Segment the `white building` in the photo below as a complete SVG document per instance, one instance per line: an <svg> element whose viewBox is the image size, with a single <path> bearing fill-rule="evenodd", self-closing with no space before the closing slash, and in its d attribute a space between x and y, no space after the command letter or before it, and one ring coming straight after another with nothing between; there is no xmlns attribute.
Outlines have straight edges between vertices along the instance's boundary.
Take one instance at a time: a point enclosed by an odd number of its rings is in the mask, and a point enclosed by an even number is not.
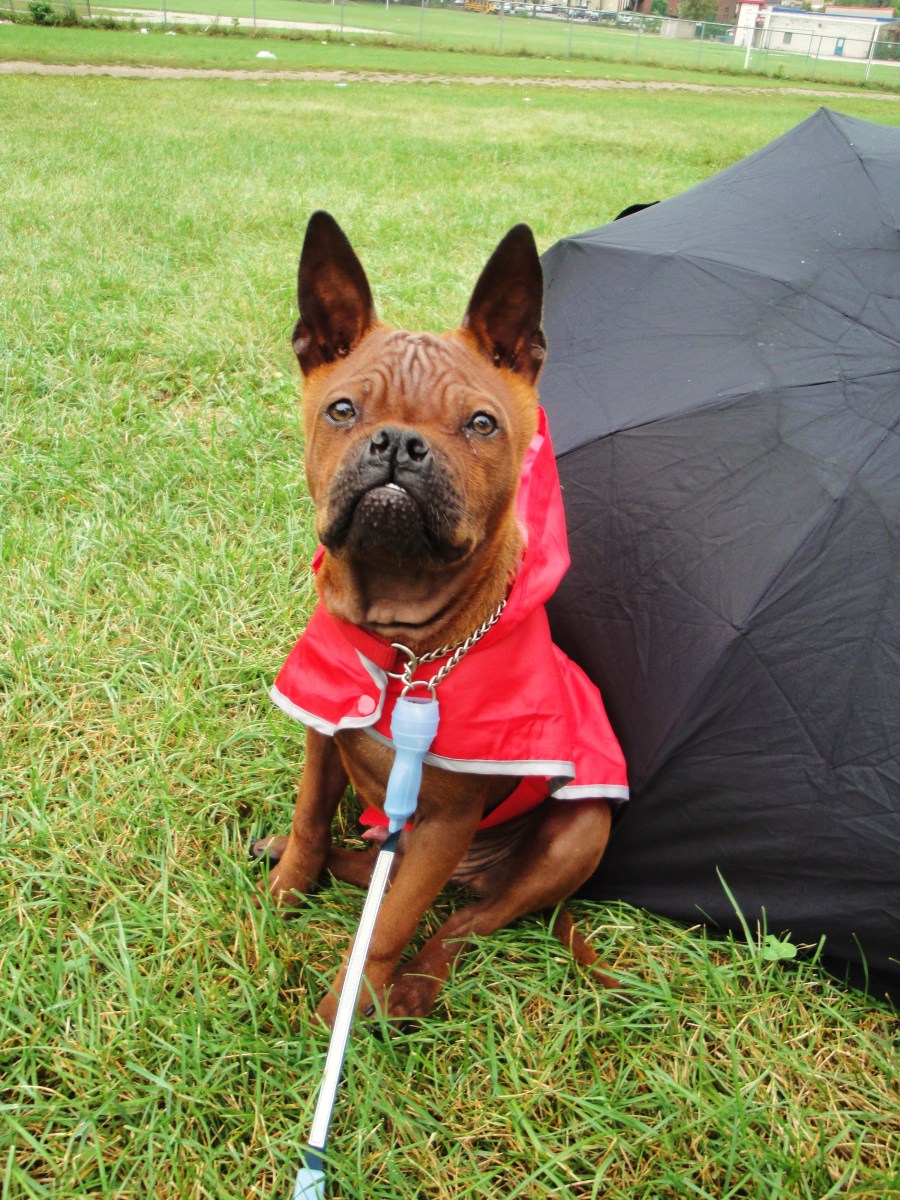
<svg viewBox="0 0 900 1200"><path fill-rule="evenodd" d="M747 46L751 37L753 46L770 52L799 54L811 58L842 58L865 61L871 57L876 39L886 35L888 29L900 27L891 9L829 6L821 12L808 12L794 7L768 6L761 0L743 0L738 10L735 44Z"/></svg>

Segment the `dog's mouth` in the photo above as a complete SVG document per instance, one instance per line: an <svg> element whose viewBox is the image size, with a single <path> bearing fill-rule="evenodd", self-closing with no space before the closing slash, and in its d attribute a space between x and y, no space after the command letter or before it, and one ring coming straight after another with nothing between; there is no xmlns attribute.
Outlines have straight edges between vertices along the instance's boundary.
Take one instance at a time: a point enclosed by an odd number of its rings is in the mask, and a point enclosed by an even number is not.
<svg viewBox="0 0 900 1200"><path fill-rule="evenodd" d="M347 533L349 537L359 536L370 539L377 543L389 543L421 540L426 532L425 514L420 503L411 491L395 482L374 486L360 494L350 512Z"/></svg>
<svg viewBox="0 0 900 1200"><path fill-rule="evenodd" d="M454 563L464 557L469 547L455 543L451 532L455 525L440 489L426 486L411 488L391 480L349 495L345 493L329 509L336 516L321 533L322 542L333 554L342 551L359 561L370 562L379 567Z"/></svg>

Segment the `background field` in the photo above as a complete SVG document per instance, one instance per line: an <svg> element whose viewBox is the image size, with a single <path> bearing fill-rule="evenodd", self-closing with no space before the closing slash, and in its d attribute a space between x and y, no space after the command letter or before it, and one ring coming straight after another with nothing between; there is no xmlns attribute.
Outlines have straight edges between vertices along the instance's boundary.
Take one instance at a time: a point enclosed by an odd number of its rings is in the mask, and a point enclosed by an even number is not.
<svg viewBox="0 0 900 1200"><path fill-rule="evenodd" d="M300 732L269 706L265 690L309 611L310 510L302 475L296 370L288 348L297 255L307 214L320 205L337 214L364 258L383 315L396 322L440 328L459 319L481 263L511 223L529 220L543 249L560 236L604 222L630 202L664 198L696 183L800 121L818 102L810 97L649 91L586 93L537 86L0 77L0 257L0 556L0 684L3 892L0 938L0 1177L4 1199L288 1197L326 1045L308 1018L353 927L361 897L344 886L329 887L289 924L256 909L244 850L252 834L288 824L302 751ZM462 964L433 1020L401 1040L356 1033L334 1134L331 1195L362 1200L479 1197L805 1198L898 1196L897 1020L891 1008L833 984L813 966L764 961L757 943L680 929L623 906L578 906L581 923L629 985L630 1003L608 998L571 965L536 919L480 944ZM900 124L896 103L848 97L842 111ZM0 30L4 57L21 57L23 30Z"/></svg>
<svg viewBox="0 0 900 1200"><path fill-rule="evenodd" d="M467 12L442 4L385 4L352 0L332 4L325 0L177 0L138 0L132 5L116 0L101 5L91 0L49 0L60 20L68 12L99 19L110 17L152 29L153 19L168 22L169 29L181 29L188 14L196 14L201 28L211 25L226 34L239 24L262 36L273 34L266 24L294 25L294 33L306 37L414 49L422 47L491 56L491 74L509 72L497 62L512 56L528 55L532 60L565 59L568 69L579 62L605 63L629 70L638 65L667 71L720 73L733 81L754 82L759 79L817 81L839 86L866 84L900 92L900 63L876 60L867 65L868 45L848 43L845 58L820 54L820 46L804 56L759 47L747 57L744 47L732 45L733 29L713 23L682 23L687 39L660 36L663 25L658 17L634 18L628 13L614 25ZM29 0L5 0L10 12L27 13Z"/></svg>

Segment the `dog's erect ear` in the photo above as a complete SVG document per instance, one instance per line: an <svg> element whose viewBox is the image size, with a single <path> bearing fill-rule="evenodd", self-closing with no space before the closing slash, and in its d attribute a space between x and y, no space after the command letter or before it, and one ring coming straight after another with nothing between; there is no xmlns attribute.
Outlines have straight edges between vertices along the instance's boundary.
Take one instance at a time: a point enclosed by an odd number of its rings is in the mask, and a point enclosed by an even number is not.
<svg viewBox="0 0 900 1200"><path fill-rule="evenodd" d="M347 356L377 320L370 288L364 271L346 236L330 214L318 210L311 216L306 232L299 265L298 284L298 300L300 315L292 337L292 344L304 375L319 366Z"/></svg>
<svg viewBox="0 0 900 1200"><path fill-rule="evenodd" d="M533 383L540 371L546 352L546 341L541 326L543 291L542 269L532 231L527 225L521 224L511 229L499 244L486 265L474 290L461 326L473 333L483 353L497 366L505 366Z"/></svg>

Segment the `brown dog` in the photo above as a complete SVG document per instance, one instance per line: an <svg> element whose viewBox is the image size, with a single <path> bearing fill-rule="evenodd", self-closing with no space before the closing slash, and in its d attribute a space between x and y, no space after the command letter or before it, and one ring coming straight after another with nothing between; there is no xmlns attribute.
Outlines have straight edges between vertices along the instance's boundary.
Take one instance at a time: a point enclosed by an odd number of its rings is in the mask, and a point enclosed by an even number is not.
<svg viewBox="0 0 900 1200"><path fill-rule="evenodd" d="M425 767L417 812L401 840L402 858L374 930L361 1006L382 1005L391 1017L427 1014L469 936L491 933L526 913L559 906L593 873L603 853L610 828L610 800L627 796L623 765L595 690L550 643L542 605L567 563L555 467L534 388L544 357L541 268L531 230L519 225L505 236L479 278L460 329L440 336L393 330L377 321L367 277L348 241L330 215L319 212L309 222L299 268L299 319L292 342L302 370L307 480L317 513L319 609L272 690L277 704L308 725L306 760L290 836L257 842L253 852L274 862L267 884L278 905L289 906L316 887L324 871L365 887L376 855L332 847L331 823L349 782L378 821L393 756L385 727L405 662L417 680L427 681L478 631L477 644L464 651L436 687L442 723ZM448 920L408 964L397 965L427 908L451 879L481 896ZM583 778L572 744L598 725L606 763ZM554 930L584 965L597 958L561 909ZM341 974L317 1011L331 1023ZM504 744L497 753L484 748L492 720ZM490 714L502 675L508 697ZM588 712L572 711L572 693L583 693ZM515 795L511 819L496 821ZM465 715L463 732L452 731L457 713Z"/></svg>

